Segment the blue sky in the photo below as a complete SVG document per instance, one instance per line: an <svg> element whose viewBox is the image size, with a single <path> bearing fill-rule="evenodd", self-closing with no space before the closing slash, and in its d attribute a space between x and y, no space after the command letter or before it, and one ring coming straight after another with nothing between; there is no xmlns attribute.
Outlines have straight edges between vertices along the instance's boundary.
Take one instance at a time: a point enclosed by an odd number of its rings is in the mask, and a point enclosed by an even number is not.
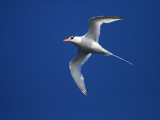
<svg viewBox="0 0 160 120"><path fill-rule="evenodd" d="M160 96L159 98L160 90L160 76L159 72L160 62L160 36L159 32L160 24L159 20L160 2L157 0L113 0L87 0L76 1L64 0L41 0L37 1L33 0L18 0L12 1L10 0L0 1L0 90L0 119L3 120L75 120L125 120L160 120ZM88 96L83 95L71 77L69 69L69 61L75 57L77 53L77 48L73 45L69 43L64 43L63 40L71 36L80 36L85 34L88 29L88 18L102 15L111 16L121 16L125 19L109 24L103 24L101 29L100 44L109 51L129 61L134 63L134 67L118 59L95 54L86 62L82 69L85 80Z"/></svg>

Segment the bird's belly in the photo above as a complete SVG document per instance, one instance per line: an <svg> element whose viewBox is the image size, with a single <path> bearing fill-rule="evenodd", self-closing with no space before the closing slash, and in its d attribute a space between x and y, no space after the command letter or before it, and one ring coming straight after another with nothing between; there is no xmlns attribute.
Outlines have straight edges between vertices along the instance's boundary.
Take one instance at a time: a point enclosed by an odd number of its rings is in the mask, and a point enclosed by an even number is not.
<svg viewBox="0 0 160 120"><path fill-rule="evenodd" d="M82 50L83 51L91 53L96 53L105 54L105 49L101 47L98 43L94 42L89 42L91 43L84 43L78 46L78 48Z"/></svg>

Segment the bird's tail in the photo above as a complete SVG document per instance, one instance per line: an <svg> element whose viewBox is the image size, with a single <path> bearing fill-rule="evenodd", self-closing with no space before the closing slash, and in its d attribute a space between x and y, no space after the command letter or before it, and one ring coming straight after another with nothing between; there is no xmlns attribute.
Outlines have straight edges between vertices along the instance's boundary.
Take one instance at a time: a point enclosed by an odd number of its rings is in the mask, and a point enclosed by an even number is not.
<svg viewBox="0 0 160 120"><path fill-rule="evenodd" d="M134 64L120 57L113 54L109 54L115 57L124 61L131 65L132 65Z"/></svg>

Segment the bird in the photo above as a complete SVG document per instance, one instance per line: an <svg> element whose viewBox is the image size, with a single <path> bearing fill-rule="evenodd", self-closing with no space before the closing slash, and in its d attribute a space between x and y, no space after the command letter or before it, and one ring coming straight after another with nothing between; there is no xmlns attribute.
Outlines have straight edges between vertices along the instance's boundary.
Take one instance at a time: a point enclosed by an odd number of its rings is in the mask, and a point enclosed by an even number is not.
<svg viewBox="0 0 160 120"><path fill-rule="evenodd" d="M85 35L81 36L72 36L67 39L64 40L64 42L70 42L74 44L78 49L78 53L76 57L72 60L69 62L69 66L71 74L78 87L79 87L83 94L85 94L87 97L87 93L86 89L83 75L81 73L81 68L83 64L87 61L92 54L93 53L102 54L106 56L113 56L122 60L126 62L131 65L133 65L132 63L118 56L117 56L105 49L98 43L100 34L100 29L102 24L105 23L110 23L116 21L124 19L122 18L124 17L114 16L96 16L98 17L94 17L90 19L89 20L89 27L88 31Z"/></svg>

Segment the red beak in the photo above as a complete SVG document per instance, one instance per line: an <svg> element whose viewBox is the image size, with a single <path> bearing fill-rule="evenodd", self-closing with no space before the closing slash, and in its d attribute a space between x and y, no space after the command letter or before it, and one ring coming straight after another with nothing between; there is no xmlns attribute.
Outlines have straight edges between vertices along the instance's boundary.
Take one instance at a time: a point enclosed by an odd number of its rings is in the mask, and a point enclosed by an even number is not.
<svg viewBox="0 0 160 120"><path fill-rule="evenodd" d="M68 42L72 40L70 39L66 39L63 41L67 42L68 40Z"/></svg>

